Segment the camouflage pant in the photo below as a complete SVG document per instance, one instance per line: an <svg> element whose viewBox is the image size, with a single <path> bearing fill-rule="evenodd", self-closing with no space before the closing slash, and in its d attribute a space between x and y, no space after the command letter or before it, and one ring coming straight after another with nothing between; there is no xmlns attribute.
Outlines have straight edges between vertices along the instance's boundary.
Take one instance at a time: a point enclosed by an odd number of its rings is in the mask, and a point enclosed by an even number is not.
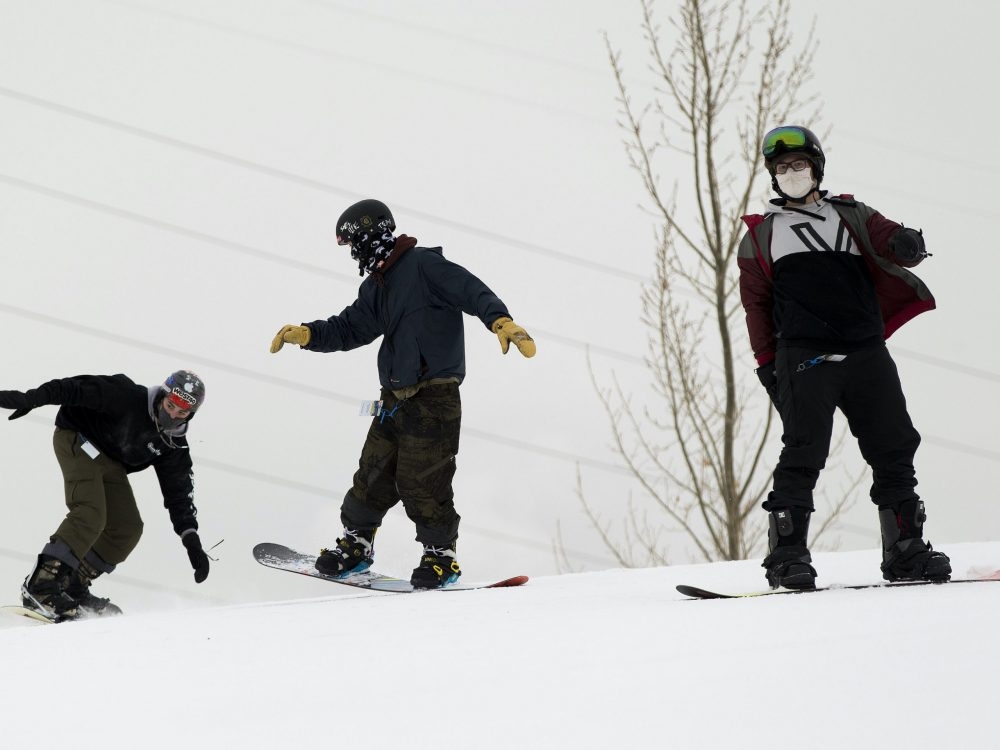
<svg viewBox="0 0 1000 750"><path fill-rule="evenodd" d="M125 560L138 542L144 526L125 470L122 465L102 454L93 458L82 450L80 437L75 431L58 428L53 436L53 447L64 478L65 499L69 512L53 536L63 541L80 561L92 550L110 567Z"/></svg>
<svg viewBox="0 0 1000 750"><path fill-rule="evenodd" d="M366 439L351 489L347 492L341 510L341 520L346 528L366 530L377 528L388 511L401 500L408 516L416 526L416 540L426 545L449 546L457 539L460 517L454 508L452 482L456 467L455 458L458 452L461 417L461 402L457 383L427 385L410 398L400 401L389 391L382 390L385 417L374 417Z"/></svg>

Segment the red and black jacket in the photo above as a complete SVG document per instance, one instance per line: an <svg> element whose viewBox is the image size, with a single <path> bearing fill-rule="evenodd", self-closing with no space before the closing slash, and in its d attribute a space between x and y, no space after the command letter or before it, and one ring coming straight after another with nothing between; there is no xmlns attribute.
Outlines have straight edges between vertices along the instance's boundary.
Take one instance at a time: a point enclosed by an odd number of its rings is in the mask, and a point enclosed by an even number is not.
<svg viewBox="0 0 1000 750"><path fill-rule="evenodd" d="M904 266L915 266L920 260L905 263L894 257L889 246L890 238L903 227L848 195L825 198L839 214L870 272L884 327L884 338L888 338L894 331L918 314L935 308L935 301L926 285ZM770 245L774 213L763 215L747 215L742 218L748 229L739 246L738 261L741 300L744 307L751 347L759 366L773 361L777 343L774 316L774 289Z"/></svg>

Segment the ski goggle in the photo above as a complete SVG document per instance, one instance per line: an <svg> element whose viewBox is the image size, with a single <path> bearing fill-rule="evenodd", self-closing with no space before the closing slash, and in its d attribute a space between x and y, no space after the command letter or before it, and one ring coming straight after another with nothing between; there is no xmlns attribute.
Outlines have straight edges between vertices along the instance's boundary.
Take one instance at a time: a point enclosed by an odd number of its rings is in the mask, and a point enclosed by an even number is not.
<svg viewBox="0 0 1000 750"><path fill-rule="evenodd" d="M769 158L785 151L803 149L808 143L807 135L802 128L790 126L775 128L768 132L764 137L761 150L764 157Z"/></svg>
<svg viewBox="0 0 1000 750"><path fill-rule="evenodd" d="M196 409L197 405L197 401L194 396L183 392L176 388L167 393L167 398L174 406L183 410L188 410L192 411Z"/></svg>

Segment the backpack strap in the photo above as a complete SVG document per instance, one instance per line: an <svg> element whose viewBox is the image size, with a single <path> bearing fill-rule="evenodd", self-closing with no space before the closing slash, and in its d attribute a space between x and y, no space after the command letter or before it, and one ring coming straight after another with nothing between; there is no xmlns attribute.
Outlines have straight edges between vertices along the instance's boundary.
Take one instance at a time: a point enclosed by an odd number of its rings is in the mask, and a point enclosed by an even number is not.
<svg viewBox="0 0 1000 750"><path fill-rule="evenodd" d="M853 194L842 194L837 196L827 196L825 201L838 205L853 207L857 206L857 202L854 198Z"/></svg>

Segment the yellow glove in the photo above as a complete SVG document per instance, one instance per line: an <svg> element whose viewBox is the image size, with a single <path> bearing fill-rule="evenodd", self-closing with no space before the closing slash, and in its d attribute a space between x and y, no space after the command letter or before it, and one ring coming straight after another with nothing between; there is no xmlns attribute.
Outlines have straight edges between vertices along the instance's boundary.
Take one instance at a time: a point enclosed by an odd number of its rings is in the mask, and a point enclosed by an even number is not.
<svg viewBox="0 0 1000 750"><path fill-rule="evenodd" d="M272 341L270 349L271 354L279 351L285 343L297 344L300 346L306 346L309 342L311 338L311 331L307 326L286 325L281 328Z"/></svg>
<svg viewBox="0 0 1000 750"><path fill-rule="evenodd" d="M513 342L523 356L527 358L533 357L536 352L536 346L533 340L527 332L507 317L500 317L492 323L491 330L498 336L503 354L507 354L510 342Z"/></svg>

